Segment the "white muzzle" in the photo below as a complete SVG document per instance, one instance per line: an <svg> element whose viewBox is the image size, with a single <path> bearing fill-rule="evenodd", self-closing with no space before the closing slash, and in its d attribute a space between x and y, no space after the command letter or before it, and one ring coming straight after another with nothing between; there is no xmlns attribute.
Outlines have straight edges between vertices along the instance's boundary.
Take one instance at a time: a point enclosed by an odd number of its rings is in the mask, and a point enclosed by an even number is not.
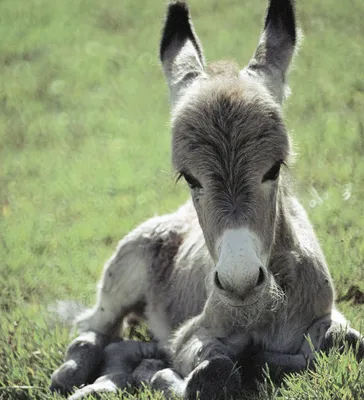
<svg viewBox="0 0 364 400"><path fill-rule="evenodd" d="M235 297L244 298L255 292L259 292L263 288L266 281L267 273L266 267L267 257L262 255L262 247L261 240L250 230L246 228L238 229L227 229L217 241L216 246L217 253L219 258L216 266L215 281L215 285L220 291L224 291Z"/></svg>

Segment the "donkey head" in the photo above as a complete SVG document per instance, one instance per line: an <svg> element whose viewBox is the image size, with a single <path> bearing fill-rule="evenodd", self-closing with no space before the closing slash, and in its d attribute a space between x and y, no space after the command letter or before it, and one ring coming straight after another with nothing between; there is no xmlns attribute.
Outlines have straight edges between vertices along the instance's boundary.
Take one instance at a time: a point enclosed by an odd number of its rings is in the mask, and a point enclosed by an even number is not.
<svg viewBox="0 0 364 400"><path fill-rule="evenodd" d="M246 68L240 70L225 64L210 69L206 68L202 49L191 22L187 5L181 1L169 5L161 43L160 54L164 72L169 86L172 110L173 148L173 164L189 186L208 249L216 265L214 280L216 288L224 297L243 302L262 294L272 278L268 268L277 222L280 187L280 168L290 154L289 138L281 116L281 103L284 97L285 75L294 51L296 39L295 17L292 0L270 0L264 27L256 52Z"/></svg>

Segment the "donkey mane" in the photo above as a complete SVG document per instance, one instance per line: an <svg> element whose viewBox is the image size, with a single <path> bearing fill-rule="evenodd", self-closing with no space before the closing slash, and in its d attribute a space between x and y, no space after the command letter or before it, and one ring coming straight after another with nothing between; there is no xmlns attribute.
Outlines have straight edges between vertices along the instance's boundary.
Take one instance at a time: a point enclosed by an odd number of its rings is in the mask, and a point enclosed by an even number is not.
<svg viewBox="0 0 364 400"><path fill-rule="evenodd" d="M230 60L219 60L221 61L216 61L209 64L208 63L207 70L207 74L211 76L223 76L233 78L238 78L241 69L238 64L234 61Z"/></svg>

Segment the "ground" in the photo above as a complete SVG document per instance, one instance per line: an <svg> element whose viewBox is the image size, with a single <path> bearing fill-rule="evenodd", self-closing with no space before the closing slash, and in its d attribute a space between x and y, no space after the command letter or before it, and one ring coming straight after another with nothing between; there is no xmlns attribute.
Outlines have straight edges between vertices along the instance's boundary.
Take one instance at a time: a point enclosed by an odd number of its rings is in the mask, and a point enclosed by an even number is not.
<svg viewBox="0 0 364 400"><path fill-rule="evenodd" d="M172 211L189 196L182 182L175 185L170 160L169 114L166 88L158 61L158 43L165 3L128 0L61 0L1 0L0 5L0 368L0 399L53 399L47 388L51 372L60 364L70 333L66 314L63 322L55 316L54 309L70 310L69 304L90 306L95 300L95 284L101 273L103 263L111 254L118 240L140 222L151 216ZM337 290L338 306L359 330L363 324L364 254L364 76L364 23L364 3L360 0L341 2L335 0L307 1L298 3L298 10L305 37L290 76L292 94L285 107L286 119L297 150L296 164L290 168L296 180L296 190L309 214L325 253ZM233 58L244 65L255 48L266 2L253 0L195 1L191 3L196 29L204 45L207 59ZM316 372L288 377L283 388L273 388L267 380L259 395L259 399L364 399L364 367L356 363L350 354L333 353L328 357L321 357ZM161 396L146 390L139 394L140 399L157 399Z"/></svg>

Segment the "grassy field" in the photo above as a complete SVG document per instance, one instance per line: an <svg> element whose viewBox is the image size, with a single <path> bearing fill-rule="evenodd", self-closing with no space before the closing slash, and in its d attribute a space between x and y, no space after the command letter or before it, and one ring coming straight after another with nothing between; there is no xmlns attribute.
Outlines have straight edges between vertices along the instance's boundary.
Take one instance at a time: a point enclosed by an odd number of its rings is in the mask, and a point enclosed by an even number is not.
<svg viewBox="0 0 364 400"><path fill-rule="evenodd" d="M100 275L104 261L110 256L118 240L138 223L153 215L172 211L188 197L184 184L174 185L170 162L170 142L167 93L157 56L164 2L121 0L58 0L0 0L0 374L0 399L53 399L48 389L50 373L60 364L69 338L70 326L55 317L52 311L58 303L66 300L90 306L95 301L95 284ZM336 285L338 299L351 292L338 306L358 330L364 325L363 298L359 293L364 287L364 59L364 5L363 0L298 1L298 10L306 38L291 73L292 95L285 107L288 127L292 132L298 155L294 173L297 179L297 191L309 214L325 252ZM242 64L247 62L255 47L260 29L265 2L250 0L193 0L191 4L196 28L205 48L207 59L234 58ZM364 367L355 363L351 354L334 354L320 359L316 372L289 377L282 388L269 391L269 381L260 393L260 399L364 399ZM151 398L146 390L139 398ZM356 285L358 297L350 296Z"/></svg>

